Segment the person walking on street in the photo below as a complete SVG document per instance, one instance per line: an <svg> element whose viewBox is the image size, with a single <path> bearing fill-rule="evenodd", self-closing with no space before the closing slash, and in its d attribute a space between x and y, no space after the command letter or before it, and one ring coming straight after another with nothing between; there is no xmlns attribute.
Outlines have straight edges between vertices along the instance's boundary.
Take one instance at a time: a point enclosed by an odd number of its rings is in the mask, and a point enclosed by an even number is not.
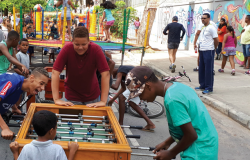
<svg viewBox="0 0 250 160"><path fill-rule="evenodd" d="M250 15L247 15L245 19L246 26L244 28L241 33L241 42L243 49L244 61L244 65L240 66L243 67L246 69L250 69ZM249 74L250 74L250 70L244 73ZM247 62L248 60L248 64Z"/></svg>
<svg viewBox="0 0 250 160"><path fill-rule="evenodd" d="M222 17L220 21L220 22L217 33L218 33L219 44L217 49L216 51L217 57L216 55L216 60L219 60L220 58L220 54L222 49L222 45L224 36L227 32L227 26L226 19Z"/></svg>
<svg viewBox="0 0 250 160"><path fill-rule="evenodd" d="M170 64L169 69L171 69L171 72L174 73L175 71L176 65L174 64L176 59L176 53L178 49L180 41L182 41L183 38L185 34L185 30L182 24L178 23L178 17L176 16L175 15L172 19L172 23L168 24L164 30L163 33L165 35L169 34L168 35L168 48L169 58L171 65ZM180 37L181 32L182 30L182 34ZM167 32L168 30L168 34Z"/></svg>
<svg viewBox="0 0 250 160"><path fill-rule="evenodd" d="M195 89L200 90L205 90L201 93L205 94L208 94L212 92L213 92L213 87L214 77L213 73L214 67L214 62L215 48L217 48L219 42L218 39L218 35L216 30L210 23L210 14L206 13L204 13L201 19L202 19L202 23L204 24L204 28L203 26L201 30L200 44L199 42L200 47L199 72L199 82L200 86L195 88Z"/></svg>
<svg viewBox="0 0 250 160"><path fill-rule="evenodd" d="M225 72L224 71L224 68L226 64L227 60L227 57L229 57L229 60L231 65L232 71L231 73L234 77L235 73L235 68L234 57L236 54L237 39L234 33L234 30L232 26L228 26L227 29L227 34L224 35L224 38L222 46L222 51L223 57L221 69L217 70L221 73Z"/></svg>

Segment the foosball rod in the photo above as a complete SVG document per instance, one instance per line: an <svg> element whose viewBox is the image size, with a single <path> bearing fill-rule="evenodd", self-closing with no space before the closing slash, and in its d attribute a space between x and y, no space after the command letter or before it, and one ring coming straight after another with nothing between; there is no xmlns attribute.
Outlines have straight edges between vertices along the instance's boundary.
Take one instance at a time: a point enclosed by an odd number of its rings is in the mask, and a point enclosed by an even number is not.
<svg viewBox="0 0 250 160"><path fill-rule="evenodd" d="M68 127L57 127L58 129L62 129L75 130L82 130L95 131L100 131L111 132L114 130L110 129L106 129L92 128L82 128Z"/></svg>
<svg viewBox="0 0 250 160"><path fill-rule="evenodd" d="M79 123L65 122L57 122L57 124L61 125L59 124L70 125L74 125L87 126L98 127L96 126L107 127L111 127L111 125L107 125L94 123Z"/></svg>
<svg viewBox="0 0 250 160"><path fill-rule="evenodd" d="M69 132L57 131L56 133L60 134L64 134L75 135L73 134L78 135L88 135L95 136L93 135L104 136L114 136L114 134L105 134L90 132L86 133L82 132L75 132L71 131Z"/></svg>
<svg viewBox="0 0 250 160"><path fill-rule="evenodd" d="M122 128L126 128L135 129L143 129L143 126L131 126L121 125Z"/></svg>
<svg viewBox="0 0 250 160"><path fill-rule="evenodd" d="M78 114L80 115L76 115L64 114L56 114L56 116L60 116L63 117L61 116L70 117L78 117L91 118L99 118L105 120L109 119L108 118L107 116L96 116L82 115Z"/></svg>
<svg viewBox="0 0 250 160"><path fill-rule="evenodd" d="M131 155L138 156L142 156L155 157L156 155L157 154L152 154L138 153L131 153Z"/></svg>
<svg viewBox="0 0 250 160"><path fill-rule="evenodd" d="M67 121L77 121L90 122L100 122L103 123L101 122L109 123L109 121L107 120L96 120L82 119L74 119L62 118L58 118L58 120Z"/></svg>
<svg viewBox="0 0 250 160"><path fill-rule="evenodd" d="M74 140L72 139L76 140L75 139L81 140L85 140L90 141L92 140L97 141L110 141L116 143L117 141L117 139L116 138L112 139L108 139L94 138L80 137L71 137L63 136L59 136L59 139L56 135L55 140L60 139L69 139ZM28 137L38 138L37 137L39 136L35 135L28 135Z"/></svg>
<svg viewBox="0 0 250 160"><path fill-rule="evenodd" d="M136 149L147 150L152 151L156 148L154 147L142 147L134 146L130 146L131 149Z"/></svg>

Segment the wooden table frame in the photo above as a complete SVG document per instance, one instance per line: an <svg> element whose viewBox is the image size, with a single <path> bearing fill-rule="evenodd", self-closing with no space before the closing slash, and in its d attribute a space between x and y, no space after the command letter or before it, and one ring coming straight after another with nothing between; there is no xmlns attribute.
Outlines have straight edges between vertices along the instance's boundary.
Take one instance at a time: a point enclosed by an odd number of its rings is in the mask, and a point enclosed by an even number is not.
<svg viewBox="0 0 250 160"><path fill-rule="evenodd" d="M100 143L82 142L78 142L79 148L76 154L74 159L77 160L83 159L86 160L130 160L132 151L126 138L115 116L111 107L90 108L86 106L82 105L76 105L71 107L61 106L50 104L32 103L29 109L20 129L16 138L16 140L19 144L20 148L19 149L19 155L24 145L25 145L32 141L32 139L27 139L26 136L28 132L34 113L40 110L48 110L54 113L69 114L78 114L80 110L82 115L104 116L108 116L109 120L109 124L110 124L114 134L117 139L117 143L109 144L105 143L105 144ZM69 152L68 147L68 141L53 141L54 143L62 146L67 156Z"/></svg>

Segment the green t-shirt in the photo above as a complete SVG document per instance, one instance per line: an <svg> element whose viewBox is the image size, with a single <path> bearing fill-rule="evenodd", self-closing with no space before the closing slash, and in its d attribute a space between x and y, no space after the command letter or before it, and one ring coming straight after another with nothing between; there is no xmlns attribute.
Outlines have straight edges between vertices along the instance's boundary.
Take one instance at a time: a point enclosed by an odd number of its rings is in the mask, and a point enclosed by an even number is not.
<svg viewBox="0 0 250 160"><path fill-rule="evenodd" d="M218 134L210 116L204 104L199 98L196 93L193 89L183 84L176 82L171 86L167 89L164 99L164 103L166 111L166 114L168 122L170 134L177 143L182 139L183 133L180 127L182 125L191 122L198 136L197 140L188 148L184 151L180 153L181 159L184 160L218 160Z"/></svg>
<svg viewBox="0 0 250 160"><path fill-rule="evenodd" d="M10 64L10 63L6 56L2 55L0 57L0 74L6 73L8 68ZM13 54L13 50L12 46L9 50L9 52L12 56ZM0 42L1 43L5 45L7 48L7 45L5 41L1 41L3 42Z"/></svg>

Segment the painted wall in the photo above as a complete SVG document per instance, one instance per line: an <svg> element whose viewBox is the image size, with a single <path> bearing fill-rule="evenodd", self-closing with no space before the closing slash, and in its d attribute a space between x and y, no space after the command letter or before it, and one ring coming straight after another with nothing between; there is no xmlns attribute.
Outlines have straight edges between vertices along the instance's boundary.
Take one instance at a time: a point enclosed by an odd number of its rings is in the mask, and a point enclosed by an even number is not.
<svg viewBox="0 0 250 160"><path fill-rule="evenodd" d="M164 36L162 33L167 24L172 22L172 17L176 15L179 17L179 23L182 23L185 29L186 29L186 33L184 38L182 42L184 46L188 44L188 37L190 41L189 46L193 48L193 43L196 31L198 27L201 23L201 17L203 13L210 13L213 21L218 24L221 17L225 17L228 21L228 25L232 25L235 30L236 35L238 40L237 53L235 57L236 61L240 64L243 64L243 59L244 59L242 51L242 47L240 43L240 33L245 25L245 19L246 15L250 14L250 0L237 0L233 1L229 1L215 2L213 6L213 2L199 4L195 4L191 6L189 5L175 6L171 7L160 7L158 8L156 17L154 22L150 39L150 42L155 44L155 43L167 46L167 36ZM164 6L164 4L160 5Z"/></svg>

